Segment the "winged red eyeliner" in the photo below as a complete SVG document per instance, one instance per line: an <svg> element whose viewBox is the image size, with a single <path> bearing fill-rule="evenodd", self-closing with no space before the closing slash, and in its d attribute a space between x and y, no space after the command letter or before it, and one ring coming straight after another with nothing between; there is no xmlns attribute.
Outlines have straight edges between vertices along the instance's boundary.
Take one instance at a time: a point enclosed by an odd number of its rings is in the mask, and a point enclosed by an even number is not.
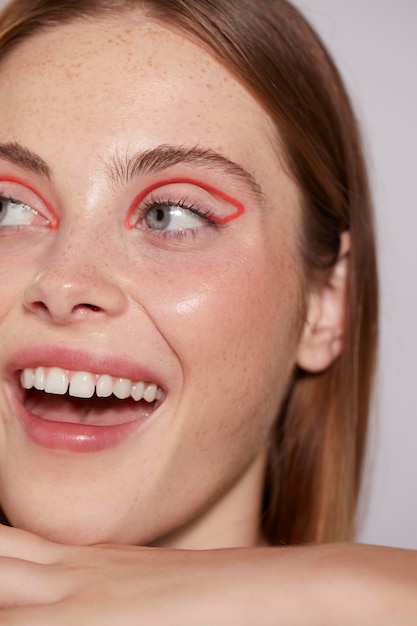
<svg viewBox="0 0 417 626"><path fill-rule="evenodd" d="M128 210L125 221L126 228L131 229L134 227L129 222L131 216L134 211L147 195L156 189L173 184L190 184L198 187L212 194L217 196L222 200L235 207L237 211L223 218L218 217L214 213L213 217L218 225L223 225L240 216L245 212L245 208L243 204L234 198L218 189L212 186L197 180L189 178L170 178L170 179L159 181L147 187L137 196L135 198Z"/></svg>

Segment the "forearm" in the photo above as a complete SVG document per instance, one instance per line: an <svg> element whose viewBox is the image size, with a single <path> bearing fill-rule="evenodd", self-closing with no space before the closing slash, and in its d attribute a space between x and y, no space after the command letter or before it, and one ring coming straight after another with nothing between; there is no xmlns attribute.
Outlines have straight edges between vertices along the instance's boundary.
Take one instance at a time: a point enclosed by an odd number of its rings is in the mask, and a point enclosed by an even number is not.
<svg viewBox="0 0 417 626"><path fill-rule="evenodd" d="M247 615L246 624L276 625L281 623L287 626L335 626L352 626L415 625L417 621L417 553L412 551L350 544L336 544L306 547L265 549L247 554L248 561L239 578L240 591Z"/></svg>
<svg viewBox="0 0 417 626"><path fill-rule="evenodd" d="M87 623L91 626L139 626L211 626L215 624L230 626L414 626L417 622L417 552L347 544L284 548L257 548L196 551L172 550L115 545L80 547L57 544L16 529L0 527L0 624L43 626L76 626Z"/></svg>

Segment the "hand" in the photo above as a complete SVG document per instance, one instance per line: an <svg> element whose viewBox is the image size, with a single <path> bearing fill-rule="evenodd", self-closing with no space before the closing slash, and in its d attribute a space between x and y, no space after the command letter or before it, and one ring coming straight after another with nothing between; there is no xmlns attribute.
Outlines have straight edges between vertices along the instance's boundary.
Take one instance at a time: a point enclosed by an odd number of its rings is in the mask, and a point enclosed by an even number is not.
<svg viewBox="0 0 417 626"><path fill-rule="evenodd" d="M227 576L223 579L216 564L215 552L194 552L123 546L107 546L75 547L56 544L26 532L2 526L0 532L0 626L83 626L136 626L141 623L150 626L207 626L219 623L219 611L227 624L244 624L239 603L230 602L227 591ZM224 585L225 593L219 593L219 583Z"/></svg>

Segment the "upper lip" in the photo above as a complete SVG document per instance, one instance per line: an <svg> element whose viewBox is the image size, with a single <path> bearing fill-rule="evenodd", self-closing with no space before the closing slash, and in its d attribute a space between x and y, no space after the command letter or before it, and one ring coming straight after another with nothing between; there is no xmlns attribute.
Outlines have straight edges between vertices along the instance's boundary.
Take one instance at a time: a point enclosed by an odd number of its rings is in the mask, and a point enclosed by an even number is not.
<svg viewBox="0 0 417 626"><path fill-rule="evenodd" d="M35 368L39 366L50 367L58 367L66 370L83 371L99 374L107 374L116 378L124 378L139 381L146 381L158 384L159 388L167 388L159 374L150 367L138 363L132 360L99 350L71 349L56 346L44 345L34 345L17 351L12 355L7 364L8 371L13 375L18 371L28 368Z"/></svg>

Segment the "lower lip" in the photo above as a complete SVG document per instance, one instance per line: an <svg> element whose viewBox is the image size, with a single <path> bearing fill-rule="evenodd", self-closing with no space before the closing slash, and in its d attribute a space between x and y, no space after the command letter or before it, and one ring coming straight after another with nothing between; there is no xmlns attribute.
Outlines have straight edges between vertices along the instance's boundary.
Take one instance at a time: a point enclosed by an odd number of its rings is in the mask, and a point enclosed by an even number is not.
<svg viewBox="0 0 417 626"><path fill-rule="evenodd" d="M123 424L108 426L94 426L81 424L57 422L43 419L29 412L19 401L15 401L15 410L20 423L28 437L34 442L42 447L59 450L65 450L73 452L97 452L112 448L121 443L134 433L143 422L143 418Z"/></svg>

